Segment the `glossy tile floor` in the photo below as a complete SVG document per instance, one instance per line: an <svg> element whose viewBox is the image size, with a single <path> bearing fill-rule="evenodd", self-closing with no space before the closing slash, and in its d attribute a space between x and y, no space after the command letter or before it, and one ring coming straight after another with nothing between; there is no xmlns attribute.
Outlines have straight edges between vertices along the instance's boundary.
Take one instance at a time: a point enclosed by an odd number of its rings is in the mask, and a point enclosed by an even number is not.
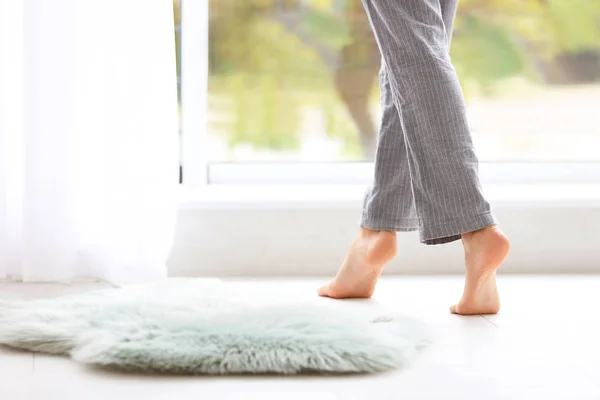
<svg viewBox="0 0 600 400"><path fill-rule="evenodd" d="M52 399L68 400L107 399L115 400L126 399L149 400L156 399L291 400L300 399L319 400L448 399L475 400L498 399L600 399L600 276L500 276L500 287L504 305L500 315L489 317L461 317L450 315L446 308L460 295L462 284L460 277L384 277L373 301L347 302L347 307L382 306L423 319L432 326L436 342L406 369L374 376L324 377L319 376L289 377L169 377L126 375L87 369L65 358L18 352L0 347L0 400ZM275 300L280 296L310 297L322 279L240 280L233 283ZM52 296L99 288L101 284L83 283L70 286L39 284L0 283L0 298L26 298Z"/></svg>

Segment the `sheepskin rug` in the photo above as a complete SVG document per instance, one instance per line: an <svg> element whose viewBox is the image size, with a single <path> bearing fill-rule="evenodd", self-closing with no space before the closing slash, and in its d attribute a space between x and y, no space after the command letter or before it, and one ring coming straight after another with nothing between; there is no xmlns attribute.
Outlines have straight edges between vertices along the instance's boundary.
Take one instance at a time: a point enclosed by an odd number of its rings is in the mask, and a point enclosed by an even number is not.
<svg viewBox="0 0 600 400"><path fill-rule="evenodd" d="M162 282L115 289L108 289L50 299L23 301L0 301L0 344L30 351L68 355L78 362L90 365L136 372L180 374L235 374L368 373L380 372L405 366L429 340L426 327L417 320L387 312L375 303L315 299L255 300L263 297L245 293L223 281L195 279L170 279Z"/></svg>

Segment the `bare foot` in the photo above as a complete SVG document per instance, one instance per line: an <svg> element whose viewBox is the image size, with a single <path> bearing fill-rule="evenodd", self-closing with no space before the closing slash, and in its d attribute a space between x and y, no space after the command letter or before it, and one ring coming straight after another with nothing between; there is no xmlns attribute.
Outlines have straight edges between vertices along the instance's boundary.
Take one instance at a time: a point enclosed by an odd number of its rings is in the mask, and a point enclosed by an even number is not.
<svg viewBox="0 0 600 400"><path fill-rule="evenodd" d="M396 233L388 231L374 231L362 228L353 242L337 275L331 282L317 290L320 296L339 299L346 298L368 298L373 295L377 281L387 263L392 260L396 253Z"/></svg>
<svg viewBox="0 0 600 400"><path fill-rule="evenodd" d="M496 271L507 256L510 246L507 237L501 232L497 226L491 226L478 231L463 234L462 238L465 251L466 278L463 296L459 303L450 307L450 311L455 314L467 315L482 314L497 314L500 308L500 302L496 282Z"/></svg>

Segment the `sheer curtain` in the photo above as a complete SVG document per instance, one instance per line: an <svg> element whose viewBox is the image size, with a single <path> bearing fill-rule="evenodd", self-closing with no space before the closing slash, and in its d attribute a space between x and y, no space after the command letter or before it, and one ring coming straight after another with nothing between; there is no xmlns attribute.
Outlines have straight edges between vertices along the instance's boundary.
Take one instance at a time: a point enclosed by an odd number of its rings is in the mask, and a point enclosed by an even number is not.
<svg viewBox="0 0 600 400"><path fill-rule="evenodd" d="M177 98L172 0L0 0L0 279L22 279L26 281L67 281L77 277L92 277L122 284L166 277L166 262L174 231L178 169Z"/></svg>

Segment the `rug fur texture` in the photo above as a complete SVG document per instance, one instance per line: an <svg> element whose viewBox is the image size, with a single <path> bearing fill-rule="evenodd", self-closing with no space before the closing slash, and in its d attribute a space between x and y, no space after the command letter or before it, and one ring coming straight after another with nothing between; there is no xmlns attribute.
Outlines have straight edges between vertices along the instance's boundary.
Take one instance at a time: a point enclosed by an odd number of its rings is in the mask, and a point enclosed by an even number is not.
<svg viewBox="0 0 600 400"><path fill-rule="evenodd" d="M0 344L37 352L68 355L78 362L90 365L139 372L199 375L204 374L276 373L281 374L318 373L372 373L403 367L430 341L424 324L410 318L389 313L376 306L324 299L301 301L257 301L255 296L243 293L220 280L170 279L163 282L116 289L108 289L57 298L26 301L0 301Z"/></svg>

